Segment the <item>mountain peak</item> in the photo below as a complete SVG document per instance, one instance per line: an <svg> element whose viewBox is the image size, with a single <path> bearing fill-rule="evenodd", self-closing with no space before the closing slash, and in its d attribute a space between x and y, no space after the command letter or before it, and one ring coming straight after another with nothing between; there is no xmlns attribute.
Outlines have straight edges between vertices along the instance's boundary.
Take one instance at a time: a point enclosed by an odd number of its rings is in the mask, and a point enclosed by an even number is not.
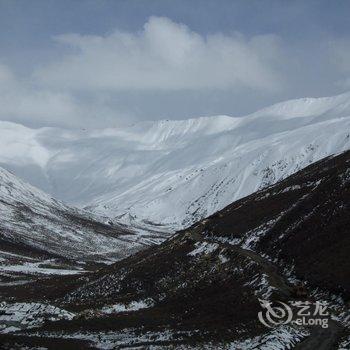
<svg viewBox="0 0 350 350"><path fill-rule="evenodd" d="M328 97L314 97L294 99L274 104L274 105L264 108L250 115L251 116L259 117L268 116L276 116L282 119L319 116L328 113L333 115L333 117L342 113L350 115L350 91L339 95Z"/></svg>

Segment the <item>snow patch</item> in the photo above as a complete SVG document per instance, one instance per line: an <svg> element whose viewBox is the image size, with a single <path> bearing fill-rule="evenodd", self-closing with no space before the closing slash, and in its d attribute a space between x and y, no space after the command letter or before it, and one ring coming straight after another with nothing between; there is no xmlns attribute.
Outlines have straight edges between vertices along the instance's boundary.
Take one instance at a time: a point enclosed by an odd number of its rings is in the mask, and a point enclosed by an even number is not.
<svg viewBox="0 0 350 350"><path fill-rule="evenodd" d="M151 299L144 299L146 300L134 301L133 301L127 304L118 303L113 305L103 307L101 310L102 313L110 314L122 312L136 311L152 307L154 305L154 301Z"/></svg>
<svg viewBox="0 0 350 350"><path fill-rule="evenodd" d="M194 256L193 257L202 255L206 255L211 253L218 249L219 245L220 244L215 243L205 242L196 242L195 245L196 249L187 254L190 256Z"/></svg>

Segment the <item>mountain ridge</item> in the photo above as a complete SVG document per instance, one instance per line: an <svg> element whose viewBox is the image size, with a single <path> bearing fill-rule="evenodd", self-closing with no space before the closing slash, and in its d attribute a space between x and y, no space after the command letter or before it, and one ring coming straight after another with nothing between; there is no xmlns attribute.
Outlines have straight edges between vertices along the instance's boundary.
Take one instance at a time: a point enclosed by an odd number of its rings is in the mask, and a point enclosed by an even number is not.
<svg viewBox="0 0 350 350"><path fill-rule="evenodd" d="M17 126L12 123L0 122L0 165L10 170L59 199L123 221L127 225L141 226L148 222L167 226L169 230L181 229L222 208L229 203L287 176L311 163L329 155L339 153L350 148L349 136L350 122L350 92L332 97L293 100L276 104L244 117L218 116L176 121L141 122L133 126L98 130L69 130L53 128L31 129Z"/></svg>

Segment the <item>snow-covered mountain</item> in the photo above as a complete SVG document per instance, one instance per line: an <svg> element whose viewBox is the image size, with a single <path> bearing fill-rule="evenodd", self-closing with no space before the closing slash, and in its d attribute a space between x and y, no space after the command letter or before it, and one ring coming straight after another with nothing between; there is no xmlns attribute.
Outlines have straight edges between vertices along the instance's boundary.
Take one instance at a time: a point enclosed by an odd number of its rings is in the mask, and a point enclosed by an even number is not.
<svg viewBox="0 0 350 350"><path fill-rule="evenodd" d="M136 225L149 222L168 225L173 228L184 227L224 207L234 201L275 182L324 157L350 148L350 92L335 97L299 99L280 103L244 117L219 116L176 121L143 122L129 127L98 130L68 130L53 128L30 129L20 125L6 122L0 122L0 164L30 182L58 198L80 206L87 206L99 213Z"/></svg>
<svg viewBox="0 0 350 350"><path fill-rule="evenodd" d="M19 179L8 171L0 168L0 211L1 215L0 226L0 271L9 271L20 272L32 270L42 271L36 264L38 260L53 258L92 261L114 261L125 256L142 247L135 233L123 226L106 222L101 218L70 207L52 198L45 193Z"/></svg>

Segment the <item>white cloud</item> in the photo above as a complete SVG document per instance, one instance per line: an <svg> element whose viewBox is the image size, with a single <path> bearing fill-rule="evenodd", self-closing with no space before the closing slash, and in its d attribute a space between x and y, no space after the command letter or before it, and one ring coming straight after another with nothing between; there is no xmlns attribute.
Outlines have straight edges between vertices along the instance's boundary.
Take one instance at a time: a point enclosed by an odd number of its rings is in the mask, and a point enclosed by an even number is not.
<svg viewBox="0 0 350 350"><path fill-rule="evenodd" d="M248 38L237 32L230 35L219 34L204 36L192 31L186 26L162 17L151 17L140 32L134 33L115 31L105 36L70 34L61 35L54 38L59 44L58 57L49 63L38 59L36 68L22 76L14 73L10 67L0 64L0 119L34 125L91 126L116 126L121 123L129 123L139 119L153 119L178 113L178 104L182 97L192 93L202 92L206 96L214 91L237 93L252 91L272 96L284 87L278 69L282 54L281 43L276 35L264 35ZM194 100L193 105L182 108L182 116L187 113L191 116L190 108L196 112ZM176 95L172 107L166 102ZM164 103L160 103L160 99L166 95Z"/></svg>
<svg viewBox="0 0 350 350"><path fill-rule="evenodd" d="M19 119L29 119L34 122L41 119L54 119L62 117L66 115L73 115L77 113L76 105L70 96L62 93L54 93L47 90L39 89L35 89L29 82L18 80L8 67L4 65L0 65L0 103L1 107L0 112L1 119L10 120L18 118Z"/></svg>
<svg viewBox="0 0 350 350"><path fill-rule="evenodd" d="M117 31L105 36L90 36L75 34L62 35L55 38L61 45L70 47L72 51L61 59L37 70L35 74L36 79L42 84L57 88L63 88L79 90L108 90L112 91L131 90L174 90L189 89L193 90L204 89L247 88L272 92L281 88L282 83L278 73L274 67L275 63L279 58L279 39L272 35L264 35L247 38L237 32L229 36L218 34L214 35L202 36L192 31L185 25L176 23L167 18L159 17L151 17L140 33L129 33Z"/></svg>
<svg viewBox="0 0 350 350"><path fill-rule="evenodd" d="M103 116L103 120L107 125L111 125L111 121L119 122L126 118L131 120L131 116L125 113L124 115L113 109L106 104L104 98L95 97L91 99L83 99L75 97L72 93L56 91L45 87L39 87L30 80L21 80L6 66L0 63L0 120L15 121L27 124L48 125L67 125L75 127L85 125L95 125L97 118Z"/></svg>
<svg viewBox="0 0 350 350"><path fill-rule="evenodd" d="M242 115L280 100L305 96L316 96L337 94L350 87L350 37L318 36L299 39L269 35L246 36L240 33L204 35L194 32L186 26L162 17L151 17L139 32L123 32L119 30L103 35L64 34L53 38L54 42L35 51L35 59L28 57L26 51L19 50L15 60L11 61L12 53L1 52L0 62L10 62L10 68L0 64L0 119L35 125L54 125L84 127L97 127L114 126L139 120L172 119L215 114Z"/></svg>
<svg viewBox="0 0 350 350"><path fill-rule="evenodd" d="M339 81L338 80L338 85L346 88L350 88L350 39L339 39L334 41L330 45L330 51L333 62L341 73L345 76Z"/></svg>

